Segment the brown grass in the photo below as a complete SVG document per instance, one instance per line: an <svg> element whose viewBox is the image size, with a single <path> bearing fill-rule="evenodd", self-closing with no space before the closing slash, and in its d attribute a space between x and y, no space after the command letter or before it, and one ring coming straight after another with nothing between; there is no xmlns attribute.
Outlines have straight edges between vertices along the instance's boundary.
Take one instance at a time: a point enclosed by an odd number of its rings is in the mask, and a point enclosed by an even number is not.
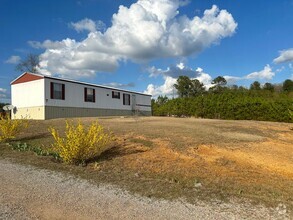
<svg viewBox="0 0 293 220"><path fill-rule="evenodd" d="M48 159L33 157L27 153L16 153L2 147L1 157L9 157L21 162L33 164L50 169L70 172L85 178L100 182L114 183L128 190L148 196L171 198L185 197L188 201L192 202L199 198L204 199L225 199L233 198L248 199L253 202L259 202L272 206L276 206L280 203L286 204L289 209L293 209L293 133L289 128L291 124L281 123L246 121L207 120L190 118L170 118L150 117L148 118L109 118L99 119L100 123L114 132L116 136L114 147L102 155L100 159L95 160L85 168L57 164ZM49 126L54 126L60 129L64 128L64 119L45 121L34 121L28 130L19 137L19 141L26 142L35 145L50 146L52 140L47 130ZM96 118L85 118L80 120L88 124ZM200 182L202 186L198 188L193 185Z"/></svg>

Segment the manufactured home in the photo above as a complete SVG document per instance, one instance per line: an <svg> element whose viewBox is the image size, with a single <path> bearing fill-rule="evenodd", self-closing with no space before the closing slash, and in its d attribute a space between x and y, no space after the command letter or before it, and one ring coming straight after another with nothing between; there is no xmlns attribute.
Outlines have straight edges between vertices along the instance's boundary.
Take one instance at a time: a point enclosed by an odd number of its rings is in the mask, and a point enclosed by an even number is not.
<svg viewBox="0 0 293 220"><path fill-rule="evenodd" d="M114 88L98 85L48 76L25 72L17 78L11 82L11 94L12 104L14 107L12 111L12 119L18 119L23 118L44 120L47 119L77 117L115 116L125 116L136 115L151 116L151 95Z"/></svg>

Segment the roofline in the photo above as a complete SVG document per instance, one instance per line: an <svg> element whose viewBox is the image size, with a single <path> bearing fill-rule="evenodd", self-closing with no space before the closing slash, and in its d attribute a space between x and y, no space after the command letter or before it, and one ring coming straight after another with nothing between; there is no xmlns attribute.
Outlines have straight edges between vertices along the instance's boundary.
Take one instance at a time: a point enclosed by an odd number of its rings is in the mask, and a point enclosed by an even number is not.
<svg viewBox="0 0 293 220"><path fill-rule="evenodd" d="M24 75L27 74L29 74L41 77L45 78L44 77L44 75L33 73L29 72L25 72L23 73L12 81L10 82L10 86L12 84Z"/></svg>
<svg viewBox="0 0 293 220"><path fill-rule="evenodd" d="M94 84L84 82L73 80L56 77L53 77L39 74L27 72L25 72L22 74L10 83L11 84L15 81L21 77L25 74L27 73L33 75L39 76L44 78L62 81L65 82L69 82L84 85L95 87L107 89L112 90L116 90L118 91L132 93L147 96L153 96L151 95L133 91L120 89L118 88L110 87Z"/></svg>

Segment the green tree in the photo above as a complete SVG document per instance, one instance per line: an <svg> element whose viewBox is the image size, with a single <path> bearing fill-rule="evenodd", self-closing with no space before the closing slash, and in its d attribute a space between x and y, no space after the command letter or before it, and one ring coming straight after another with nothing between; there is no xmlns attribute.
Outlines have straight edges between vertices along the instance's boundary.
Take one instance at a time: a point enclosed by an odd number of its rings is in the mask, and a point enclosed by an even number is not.
<svg viewBox="0 0 293 220"><path fill-rule="evenodd" d="M211 83L215 86L212 86L209 90L211 91L218 92L223 90L224 86L226 86L227 82L225 78L223 76L220 76L216 77L216 78L212 80L212 82Z"/></svg>
<svg viewBox="0 0 293 220"><path fill-rule="evenodd" d="M189 97L190 94L190 90L192 82L191 81L189 77L187 76L179 76L177 80L177 82L178 83L174 84L174 86L177 91L178 96L181 97Z"/></svg>
<svg viewBox="0 0 293 220"><path fill-rule="evenodd" d="M293 81L289 79L288 79L284 81L283 86L283 91L288 92L292 92L293 90Z"/></svg>
<svg viewBox="0 0 293 220"><path fill-rule="evenodd" d="M156 101L157 104L161 106L162 105L166 104L168 101L169 100L167 96L160 96L162 95L158 96L157 100Z"/></svg>
<svg viewBox="0 0 293 220"><path fill-rule="evenodd" d="M190 96L194 97L203 93L204 93L205 89L203 83L202 83L198 80L196 79L192 79L194 80L191 80L190 90L189 92L189 96Z"/></svg>
<svg viewBox="0 0 293 220"><path fill-rule="evenodd" d="M254 81L250 86L250 90L261 90L260 83L258 81Z"/></svg>
<svg viewBox="0 0 293 220"><path fill-rule="evenodd" d="M25 59L20 61L15 68L18 71L22 72L26 72L37 73L37 68L39 65L40 60L39 59L39 55L33 54L28 54Z"/></svg>
<svg viewBox="0 0 293 220"><path fill-rule="evenodd" d="M264 90L267 90L273 92L275 88L274 88L273 84L269 83L265 83L263 87Z"/></svg>

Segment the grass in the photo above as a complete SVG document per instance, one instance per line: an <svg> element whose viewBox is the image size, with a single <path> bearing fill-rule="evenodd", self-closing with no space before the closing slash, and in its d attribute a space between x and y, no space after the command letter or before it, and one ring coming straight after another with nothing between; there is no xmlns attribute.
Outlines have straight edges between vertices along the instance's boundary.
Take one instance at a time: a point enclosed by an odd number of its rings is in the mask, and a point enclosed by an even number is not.
<svg viewBox="0 0 293 220"><path fill-rule="evenodd" d="M108 183L116 185L131 192L145 196L172 199L183 198L192 203L199 199L206 200L222 200L227 201L231 199L248 200L254 203L261 203L273 207L277 207L279 203L285 204L289 209L293 210L293 202L292 198L293 192L293 132L289 129L290 124L282 123L243 121L208 120L189 118L162 118L158 117L138 118L114 118L99 119L100 123L114 132L116 138L112 148L102 154L100 158L91 161L86 167L62 164L52 157L39 156L30 151L26 152L12 150L11 146L3 144L0 147L0 158L9 158L19 163L29 164L39 167L73 174L96 183ZM18 142L26 143L30 146L42 146L42 150L50 151L53 140L48 131L48 127L53 126L60 130L64 129L64 118L46 121L32 121L29 130L21 134L18 138ZM89 124L96 118L82 118L82 123Z"/></svg>

